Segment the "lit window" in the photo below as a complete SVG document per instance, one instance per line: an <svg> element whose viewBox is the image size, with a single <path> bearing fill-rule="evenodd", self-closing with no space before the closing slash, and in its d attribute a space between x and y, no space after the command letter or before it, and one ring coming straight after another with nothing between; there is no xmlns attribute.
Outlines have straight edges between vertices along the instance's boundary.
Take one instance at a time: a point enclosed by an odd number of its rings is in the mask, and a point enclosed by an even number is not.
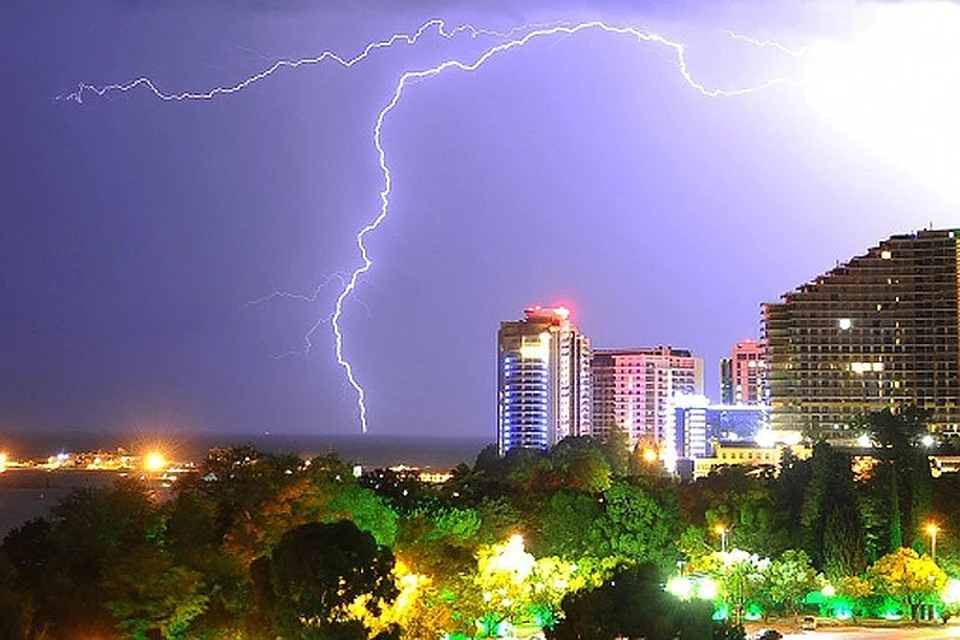
<svg viewBox="0 0 960 640"><path fill-rule="evenodd" d="M849 330L852 326L852 320L849 318L839 318L838 325L841 330Z"/></svg>
<svg viewBox="0 0 960 640"><path fill-rule="evenodd" d="M889 250L885 250L881 251L881 259L885 260L889 260L892 259L892 252Z"/></svg>

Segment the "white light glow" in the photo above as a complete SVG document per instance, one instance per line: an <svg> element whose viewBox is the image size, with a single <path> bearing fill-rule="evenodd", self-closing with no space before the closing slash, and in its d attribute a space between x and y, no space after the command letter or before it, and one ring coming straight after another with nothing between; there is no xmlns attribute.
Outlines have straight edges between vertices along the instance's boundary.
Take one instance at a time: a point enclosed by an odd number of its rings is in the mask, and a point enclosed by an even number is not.
<svg viewBox="0 0 960 640"><path fill-rule="evenodd" d="M809 100L840 131L853 137L915 175L932 189L956 201L960 201L960 132L960 84L956 80L960 66L960 7L950 3L925 2L884 5L878 8L871 25L849 41L820 43L810 48L808 72L804 82Z"/></svg>
<svg viewBox="0 0 960 640"><path fill-rule="evenodd" d="M954 579L949 579L941 595L942 600L946 604L955 604L960 603L960 580Z"/></svg>
<svg viewBox="0 0 960 640"><path fill-rule="evenodd" d="M667 591L682 600L686 600L691 597L693 589L693 584L688 578L679 576L670 579L666 585Z"/></svg>
<svg viewBox="0 0 960 640"><path fill-rule="evenodd" d="M774 447L776 440L774 432L769 429L762 429L757 432L755 440L758 446L762 448L770 448Z"/></svg>
<svg viewBox="0 0 960 640"><path fill-rule="evenodd" d="M710 578L705 578L699 583L698 596L699 598L705 600L715 600L718 595L718 588L716 583Z"/></svg>

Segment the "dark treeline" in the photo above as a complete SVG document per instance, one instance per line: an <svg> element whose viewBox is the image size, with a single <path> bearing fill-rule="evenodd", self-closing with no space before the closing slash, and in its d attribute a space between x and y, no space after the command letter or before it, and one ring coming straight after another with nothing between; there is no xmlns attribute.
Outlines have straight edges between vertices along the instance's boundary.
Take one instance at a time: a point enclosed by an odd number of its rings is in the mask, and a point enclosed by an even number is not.
<svg viewBox="0 0 960 640"><path fill-rule="evenodd" d="M502 624L535 624L553 638L611 638L628 635L661 638L737 637L737 628L712 623L713 605L697 599L679 600L666 594L662 584L683 565L707 572L720 544L715 528L724 526L728 546L773 562L762 565L766 579L749 595L735 569L716 570L721 600L742 611L751 597L773 613L793 614L808 590L823 581L873 580L882 591L882 561L905 548L928 551L922 524L932 518L943 528L936 561L949 572L960 568L960 509L957 474L933 478L919 438L925 431L925 414L911 410L871 414L865 423L876 444L875 457L852 466L850 455L820 443L808 461L785 454L778 469L724 468L690 484L680 484L627 448L621 433L606 442L569 437L548 452L516 451L501 459L492 446L480 452L473 466L458 465L450 482L435 486L385 469L354 477L352 465L333 454L308 460L241 447L212 451L198 473L183 477L170 500L158 502L143 483L127 479L107 488L77 490L41 519L32 520L8 533L0 548L0 637L13 639L108 638L428 638L492 636Z"/></svg>

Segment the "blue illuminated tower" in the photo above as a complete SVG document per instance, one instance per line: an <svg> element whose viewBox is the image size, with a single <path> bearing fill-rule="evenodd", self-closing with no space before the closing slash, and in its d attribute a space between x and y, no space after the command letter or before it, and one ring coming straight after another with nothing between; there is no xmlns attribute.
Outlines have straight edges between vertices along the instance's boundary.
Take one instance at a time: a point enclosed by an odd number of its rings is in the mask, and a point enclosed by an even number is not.
<svg viewBox="0 0 960 640"><path fill-rule="evenodd" d="M515 448L546 449L565 437L572 435L589 435L592 431L592 397L590 381L591 342L569 320L569 310L563 307L552 308L534 307L525 310L525 317L518 321L502 322L498 335L498 449L501 455Z"/></svg>

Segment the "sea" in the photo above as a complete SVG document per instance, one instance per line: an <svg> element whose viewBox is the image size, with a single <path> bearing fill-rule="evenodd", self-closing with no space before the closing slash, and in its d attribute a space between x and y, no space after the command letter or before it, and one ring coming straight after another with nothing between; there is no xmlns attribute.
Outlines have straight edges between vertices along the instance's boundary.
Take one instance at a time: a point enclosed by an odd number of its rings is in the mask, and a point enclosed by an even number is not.
<svg viewBox="0 0 960 640"><path fill-rule="evenodd" d="M367 468L375 468L404 465L434 470L448 470L462 463L473 465L477 454L492 441L486 438L421 436L282 434L263 432L255 434L113 433L77 431L40 433L0 433L0 451L6 452L11 459L41 460L61 453L124 450L136 456L155 449L163 451L169 460L179 462L202 462L210 448L249 445L265 453L292 453L307 458L336 451L346 460ZM116 472L70 470L9 469L0 475L0 537L29 519L46 515L51 507L76 488L108 485L120 476Z"/></svg>

